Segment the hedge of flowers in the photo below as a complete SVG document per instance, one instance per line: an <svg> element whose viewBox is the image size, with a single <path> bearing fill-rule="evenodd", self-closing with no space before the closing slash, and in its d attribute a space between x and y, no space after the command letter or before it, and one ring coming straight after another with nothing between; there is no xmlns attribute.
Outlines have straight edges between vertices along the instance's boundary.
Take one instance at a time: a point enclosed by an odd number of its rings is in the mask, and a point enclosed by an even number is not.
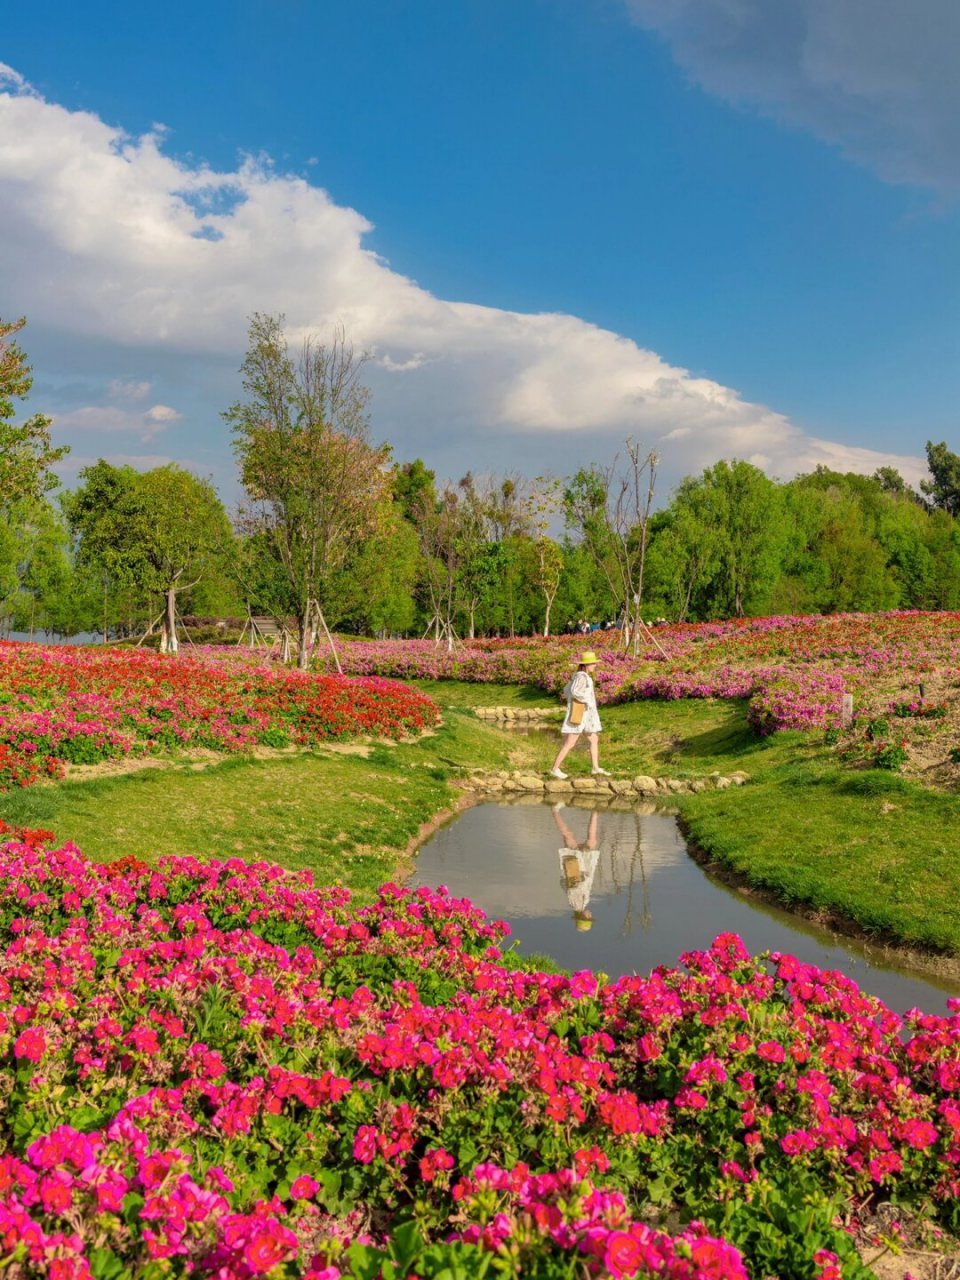
<svg viewBox="0 0 960 1280"><path fill-rule="evenodd" d="M751 722L761 734L780 729L821 727L839 719L843 693L853 693L859 706L884 706L897 691L907 687L915 695L918 684L933 673L956 682L959 676L960 613L893 613L745 619L703 624L658 626L643 637L637 657L618 646L620 632L582 636L476 641L450 652L425 641L344 642L341 658L350 672L415 678L535 684L554 694L564 686L578 650L591 645L602 657L595 678L599 701L606 704L645 698L747 698Z"/></svg>
<svg viewBox="0 0 960 1280"><path fill-rule="evenodd" d="M960 1016L896 1015L845 978L781 956L751 958L732 934L668 967L607 983L588 971L561 977L514 969L498 949L506 929L442 890L383 888L375 904L353 909L348 895L269 865L167 858L159 867L91 865L72 845L48 851L40 835L0 846L0 1268L18 1277L158 1280L167 1276L361 1278L410 1276L659 1277L669 1280L731 1280L772 1275L828 1280L868 1277L847 1228L878 1199L895 1198L953 1233L960 1225Z"/></svg>
<svg viewBox="0 0 960 1280"><path fill-rule="evenodd" d="M0 786L27 785L41 776L59 772L63 762L86 763L168 748L204 748L233 753L257 746L310 745L326 738L362 734L397 737L437 723L439 711L429 698L393 680L304 673L207 654L170 660L148 651L74 648L0 643Z"/></svg>

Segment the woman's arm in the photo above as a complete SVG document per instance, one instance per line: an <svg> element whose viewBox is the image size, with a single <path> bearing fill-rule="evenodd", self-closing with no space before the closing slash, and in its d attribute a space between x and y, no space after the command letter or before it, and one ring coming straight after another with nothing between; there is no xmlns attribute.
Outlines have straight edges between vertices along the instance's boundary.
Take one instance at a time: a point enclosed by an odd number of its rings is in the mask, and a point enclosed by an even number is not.
<svg viewBox="0 0 960 1280"><path fill-rule="evenodd" d="M578 701L584 702L589 704L591 701L592 683L587 673L578 671L573 677L571 683L571 691L572 697Z"/></svg>

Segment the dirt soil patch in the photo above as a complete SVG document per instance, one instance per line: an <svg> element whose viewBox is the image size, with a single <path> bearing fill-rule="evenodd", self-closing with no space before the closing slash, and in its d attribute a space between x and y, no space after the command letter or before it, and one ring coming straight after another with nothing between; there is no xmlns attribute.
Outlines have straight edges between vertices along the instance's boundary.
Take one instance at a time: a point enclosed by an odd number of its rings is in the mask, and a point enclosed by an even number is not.
<svg viewBox="0 0 960 1280"><path fill-rule="evenodd" d="M881 1203L860 1222L857 1243L860 1256L876 1275L878 1280L960 1280L960 1245L926 1221L913 1217L909 1211L889 1203Z"/></svg>

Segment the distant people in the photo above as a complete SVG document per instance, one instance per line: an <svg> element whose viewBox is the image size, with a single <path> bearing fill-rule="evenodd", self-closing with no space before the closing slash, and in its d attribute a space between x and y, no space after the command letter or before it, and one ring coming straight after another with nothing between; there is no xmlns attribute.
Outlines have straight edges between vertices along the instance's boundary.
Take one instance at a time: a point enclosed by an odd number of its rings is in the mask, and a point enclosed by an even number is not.
<svg viewBox="0 0 960 1280"><path fill-rule="evenodd" d="M592 928L593 918L589 905L593 882L599 859L598 836L598 814L596 810L591 812L585 841L578 843L573 833L561 815L562 802L553 806L553 815L563 842L563 847L558 850L562 884L572 911L577 931L587 931Z"/></svg>
<svg viewBox="0 0 960 1280"><path fill-rule="evenodd" d="M599 661L593 650L585 650L579 657L577 670L562 690L567 703L565 719L561 726L562 744L549 775L558 779L566 779L568 775L561 770L561 764L582 736L586 734L591 758L591 770L594 775L610 776L599 764L599 734L602 729L596 703L596 696L592 673Z"/></svg>

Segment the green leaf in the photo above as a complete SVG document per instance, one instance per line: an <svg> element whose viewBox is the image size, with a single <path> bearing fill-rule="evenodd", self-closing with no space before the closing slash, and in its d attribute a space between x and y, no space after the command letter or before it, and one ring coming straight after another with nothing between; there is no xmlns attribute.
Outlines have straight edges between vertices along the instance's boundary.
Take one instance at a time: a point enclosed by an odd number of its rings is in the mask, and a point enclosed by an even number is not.
<svg viewBox="0 0 960 1280"><path fill-rule="evenodd" d="M130 1280L132 1273L127 1269L122 1260L113 1250L105 1246L92 1249L87 1256L91 1270L96 1280Z"/></svg>

